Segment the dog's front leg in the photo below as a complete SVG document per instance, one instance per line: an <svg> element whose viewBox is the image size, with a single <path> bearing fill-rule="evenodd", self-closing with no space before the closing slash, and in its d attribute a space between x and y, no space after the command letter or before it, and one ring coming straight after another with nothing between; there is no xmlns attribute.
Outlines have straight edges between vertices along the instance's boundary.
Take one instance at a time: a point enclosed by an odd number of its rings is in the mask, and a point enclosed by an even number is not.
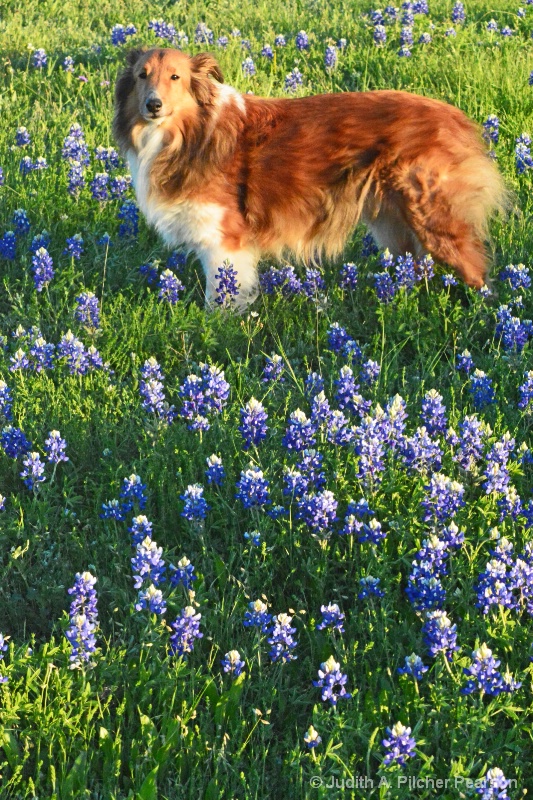
<svg viewBox="0 0 533 800"><path fill-rule="evenodd" d="M236 280L238 292L232 304L236 310L242 311L256 299L259 291L257 269L257 263L260 255L255 251L247 249L235 251L228 251L219 247L208 250L204 250L198 254L203 267L206 278L206 307L215 307L218 294L219 282L218 274L221 267L224 263L229 263L236 272Z"/></svg>

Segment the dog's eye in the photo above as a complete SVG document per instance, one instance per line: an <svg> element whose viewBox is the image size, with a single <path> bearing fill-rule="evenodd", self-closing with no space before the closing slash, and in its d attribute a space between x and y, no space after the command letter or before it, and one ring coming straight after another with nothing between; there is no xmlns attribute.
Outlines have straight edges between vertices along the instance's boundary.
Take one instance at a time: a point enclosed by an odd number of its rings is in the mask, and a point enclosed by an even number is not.
<svg viewBox="0 0 533 800"><path fill-rule="evenodd" d="M147 78L147 73L144 69L139 75L139 78L144 80L145 79Z"/></svg>
<svg viewBox="0 0 533 800"><path fill-rule="evenodd" d="M171 75L171 80L179 80L179 76L175 74Z"/></svg>

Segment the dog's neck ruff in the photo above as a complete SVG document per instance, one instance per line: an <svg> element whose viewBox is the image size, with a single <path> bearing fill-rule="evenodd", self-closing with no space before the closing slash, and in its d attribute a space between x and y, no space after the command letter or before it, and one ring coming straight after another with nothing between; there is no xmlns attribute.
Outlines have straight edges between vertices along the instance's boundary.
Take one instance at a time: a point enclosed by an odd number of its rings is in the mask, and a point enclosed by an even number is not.
<svg viewBox="0 0 533 800"><path fill-rule="evenodd" d="M214 203L197 202L193 200L176 198L164 200L153 183L151 176L154 159L162 152L164 132L160 125L149 123L137 137L137 147L131 147L126 154L139 207L149 224L155 228L169 247L184 245L191 250L196 250L199 256L221 242L221 222L224 212L222 207Z"/></svg>

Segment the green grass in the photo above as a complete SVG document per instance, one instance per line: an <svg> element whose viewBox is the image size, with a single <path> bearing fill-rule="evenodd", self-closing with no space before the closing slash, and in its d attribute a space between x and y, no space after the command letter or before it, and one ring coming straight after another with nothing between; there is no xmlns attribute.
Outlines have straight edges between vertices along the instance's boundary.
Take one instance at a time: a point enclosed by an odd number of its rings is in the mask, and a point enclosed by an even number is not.
<svg viewBox="0 0 533 800"><path fill-rule="evenodd" d="M142 221L136 242L118 237L117 200L100 207L86 188L76 201L68 196L61 146L71 124L80 123L90 148L111 145L112 86L125 56L108 38L114 23L134 23L139 32L131 44L155 44L147 21L161 17L187 33L192 44L197 21L205 21L217 37L237 27L250 42L258 75L243 77L240 37L215 52L227 81L242 91L282 97L285 76L296 64L305 77L302 93L383 88L407 89L452 102L480 123L491 113L500 117L498 162L516 199L512 213L493 225L495 274L508 263L528 262L533 245L531 174L515 174L514 138L533 129L531 8L523 21L504 3L471 2L456 38L445 38L453 3L431 2L431 18L416 16L415 39L434 22L431 45L414 45L412 59L398 58L399 25L390 27L387 47L374 47L368 6L357 2L96 2L4 2L1 19L0 163L6 180L0 191L0 236L10 228L14 209L25 208L32 231L18 246L16 260L0 260L0 333L7 337L0 372L14 394L13 418L41 453L49 430L61 430L69 458L34 494L23 486L20 463L0 452L0 490L7 508L0 516L0 631L11 639L1 667L10 680L0 688L0 796L7 798L307 798L456 798L462 789L410 788L382 766L384 730L399 720L413 729L418 751L402 774L423 779L477 779L495 765L516 783L511 798L532 789L531 617L502 609L485 617L475 605L475 584L488 559L494 525L521 551L532 535L522 521L500 520L495 496L483 493L482 461L477 475L462 473L445 444L442 471L465 484L467 502L456 518L466 537L445 578L446 610L458 627L460 650L450 664L425 654L419 618L408 603L405 588L412 560L429 532L420 512L427 477L408 474L390 453L381 483L367 498L388 535L377 548L334 533L326 544L318 543L294 513L277 521L234 500L236 480L252 459L270 479L274 502L281 502L282 468L296 461L280 444L289 412L310 407L302 388L308 371L320 371L333 406L337 373L346 360L328 350L327 327L338 321L382 369L378 383L364 395L383 406L398 392L405 400L410 434L418 427L421 398L432 387L442 393L453 427L474 410L466 378L455 370L456 355L466 348L494 382L498 402L479 413L492 429L489 445L509 431L518 445L530 443L531 416L517 407L524 371L532 367L529 344L520 355L506 353L494 332L496 307L512 298L509 287L494 278L494 296L488 301L461 286L444 289L439 277L384 306L378 302L371 277L379 268L377 259L361 257L362 229L356 231L344 257L359 264L359 287L350 293L337 284L341 261L326 268L327 291L319 301L262 296L244 317L202 310L202 272L191 256L181 278L186 285L185 298L172 308L139 275L138 266L170 255ZM167 564L187 555L196 568L194 603L202 615L203 636L186 662L168 656L169 624L191 599L183 589L168 592L166 621L134 611L129 523L101 519L101 503L118 496L124 476L137 472L149 489L146 512ZM167 399L180 408L179 385L205 361L222 366L232 389L227 407L201 437L180 420L162 427L140 407L140 366L153 355L164 370ZM17 326L39 326L47 341L56 343L71 328L88 345L94 342L112 371L71 377L63 364L43 373L9 370ZM64 636L75 573L88 570L96 576L100 625L94 668L69 670L69 646ZM241 624L247 603L262 596L273 613L290 612L297 631L296 662L271 665L267 642ZM523 684L518 692L493 698L459 694L472 650L484 641ZM339 501L339 517L363 492L355 452L320 441L328 487ZM205 484L205 461L213 452L221 455L228 475L222 488L204 490L211 509L202 528L181 518L183 490L191 483ZM329 709L314 686L320 664L333 654L347 675L352 699ZM34 291L28 247L32 234L47 229L57 276L41 295ZM248 453L243 452L239 410L253 396L262 400L270 416L268 439ZM102 331L91 338L74 319L75 299L83 289L96 292L102 307ZM315 630L322 604L337 602L346 615L344 635ZM271 387L261 381L266 354L280 353L288 366L285 383ZM395 671L414 650L431 668L418 685ZM531 495L532 466L513 461L510 478L526 504ZM221 673L220 659L233 648L247 661L244 675L234 681ZM359 601L359 579L367 574L381 579L383 600ZM322 66L327 38L349 41L331 75ZM49 169L23 176L17 167L24 154L47 157ZM80 262L62 255L66 237L81 232L86 247ZM258 52L280 32L289 40L270 64ZM491 17L517 31L510 40L484 30ZM321 733L322 746L308 752L302 737L311 723ZM32 69L28 44L48 52L48 68ZM16 127L27 126L33 142L23 151L13 146ZM311 36L310 53L297 53L293 35L302 28ZM242 534L258 528L264 541L258 549L247 544ZM533 318L531 291L524 290L521 318ZM76 73L70 76L60 68L66 54L75 57ZM349 788L355 777L373 779L374 789ZM107 231L114 242L108 251L96 242ZM93 158L87 179L103 168ZM325 781L320 789L309 784L313 775Z"/></svg>

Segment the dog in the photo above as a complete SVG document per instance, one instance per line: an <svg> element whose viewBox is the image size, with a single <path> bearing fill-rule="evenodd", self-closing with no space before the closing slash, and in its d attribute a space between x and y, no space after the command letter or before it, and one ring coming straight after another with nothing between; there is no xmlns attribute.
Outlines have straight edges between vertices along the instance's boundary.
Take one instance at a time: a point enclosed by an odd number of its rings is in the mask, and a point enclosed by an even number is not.
<svg viewBox="0 0 533 800"><path fill-rule="evenodd" d="M364 221L379 246L396 255L410 252L418 259L427 253L453 268L469 287L483 287L487 273L486 230L492 214L506 206L506 189L497 168L490 158L477 126L456 108L441 101L395 90L322 94L300 98L268 99L240 93L225 83L215 57L204 52L191 57L173 48L129 51L126 68L118 78L115 91L114 136L129 165L139 208L169 246L184 245L200 259L206 276L206 304L216 299L217 271L226 259L233 265L240 285L238 303L244 308L258 293L257 263L262 256L280 257L290 254L309 262L339 256L358 221Z"/></svg>

